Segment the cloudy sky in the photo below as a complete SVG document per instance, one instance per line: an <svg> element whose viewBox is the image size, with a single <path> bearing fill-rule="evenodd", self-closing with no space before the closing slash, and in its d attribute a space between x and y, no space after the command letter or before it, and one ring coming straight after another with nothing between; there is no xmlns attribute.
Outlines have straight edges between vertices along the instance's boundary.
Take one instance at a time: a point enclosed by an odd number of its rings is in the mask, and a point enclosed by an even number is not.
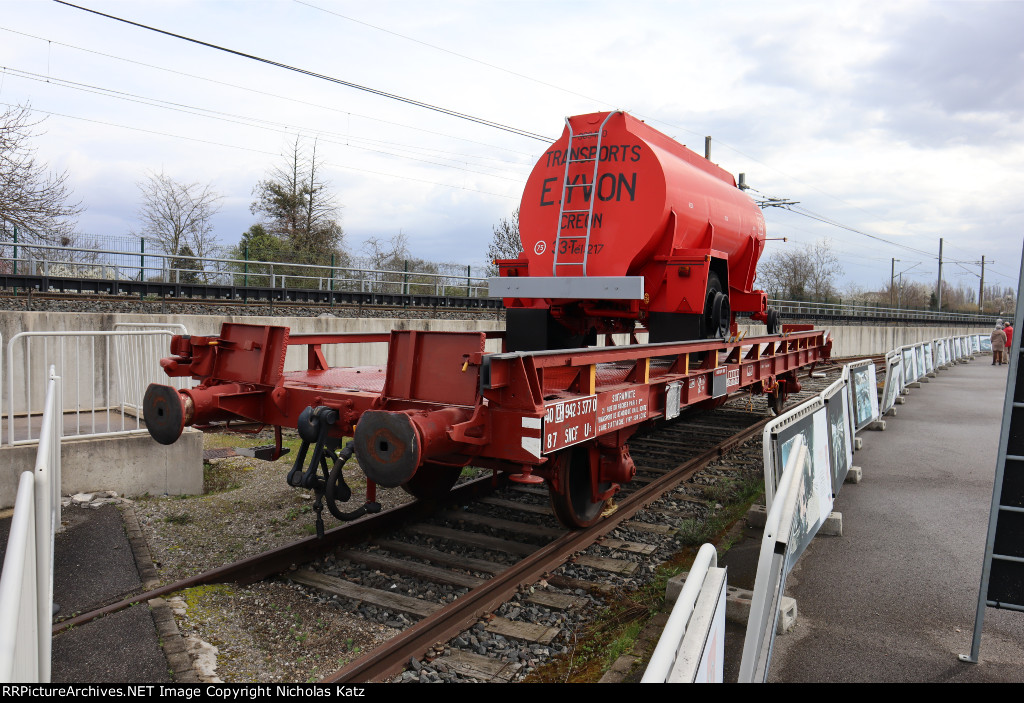
<svg viewBox="0 0 1024 703"><path fill-rule="evenodd" d="M564 116L614 108L625 109L701 153L705 135L713 136L712 159L732 173L744 172L758 194L798 201L805 212L840 226L776 208L765 211L770 237L789 237L768 251L829 239L844 268L844 285L876 290L887 282L893 257L906 278L935 285L939 239L944 237L944 280L977 288L980 257L986 256L986 282L1016 286L1024 234L1024 2L737 2L391 1L292 0L219 2L76 0L81 6L242 52L554 139L561 133ZM121 236L137 230L138 181L160 170L179 181L211 184L224 198L214 224L222 244L232 245L255 220L249 211L254 186L299 136L316 143L339 201L349 247L357 251L366 237L407 233L415 257L483 265L492 225L516 209L529 171L548 143L177 39L46 0L0 0L0 107L29 103L45 121L37 155L68 177L85 210L78 223L81 232Z"/></svg>

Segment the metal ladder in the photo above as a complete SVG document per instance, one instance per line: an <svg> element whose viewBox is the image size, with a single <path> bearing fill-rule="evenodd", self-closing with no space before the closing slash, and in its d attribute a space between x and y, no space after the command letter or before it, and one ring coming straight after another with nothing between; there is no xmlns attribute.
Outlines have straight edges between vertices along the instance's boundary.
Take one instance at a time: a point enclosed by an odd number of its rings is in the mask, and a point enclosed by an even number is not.
<svg viewBox="0 0 1024 703"><path fill-rule="evenodd" d="M582 275L586 276L586 267L594 208L598 195L598 177L602 139L605 126L611 117L620 111L612 111L605 117L597 131L574 134L569 118L566 118L566 125L569 132L563 180L563 186L559 213L556 225L556 236L554 244L552 276L558 276L559 267L571 266L582 267ZM559 261L561 243L568 240L579 241L579 236L562 236L561 224L564 215L586 213L586 233L583 239L583 261ZM590 183L569 183L570 164L583 163L593 161L592 179ZM572 188L584 188L588 186L592 188L588 209L566 209ZM597 145L592 158L572 158L573 143L593 136L597 136ZM571 255L572 251L567 251L563 256Z"/></svg>

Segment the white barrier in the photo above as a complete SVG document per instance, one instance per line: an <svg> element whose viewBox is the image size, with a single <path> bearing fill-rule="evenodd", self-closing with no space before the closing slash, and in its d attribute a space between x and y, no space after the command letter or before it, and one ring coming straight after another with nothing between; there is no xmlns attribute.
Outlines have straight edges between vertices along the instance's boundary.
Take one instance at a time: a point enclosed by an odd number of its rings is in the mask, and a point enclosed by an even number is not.
<svg viewBox="0 0 1024 703"><path fill-rule="evenodd" d="M949 364L968 359L982 348L983 335L967 335L900 347L886 354L886 378L879 401L874 363L868 360L845 365L841 379L817 396L796 407L766 425L763 436L766 504L768 511L739 676L740 683L766 680L780 602L788 573L826 519L851 461L852 429L860 430L893 408L896 396L909 384ZM827 486L826 472L831 473L831 486ZM844 394L850 392L849 402Z"/></svg>
<svg viewBox="0 0 1024 703"><path fill-rule="evenodd" d="M159 361L169 355L169 336L139 335L119 335L115 339L117 378L119 385L123 390L124 407L133 410L136 418L142 413L141 401L150 383L172 386L180 390L191 386L194 381L189 377L168 377L161 369ZM114 332L135 331L151 331L165 332L169 335L188 335L186 325L175 323L129 323L119 322L114 325Z"/></svg>
<svg viewBox="0 0 1024 703"><path fill-rule="evenodd" d="M54 375L52 367L44 404L43 419L34 471L25 471L21 475L0 584L0 683L49 683L51 663L51 626L53 602L53 561L55 529L60 525L61 425L58 420L61 401L61 379Z"/></svg>
<svg viewBox="0 0 1024 703"><path fill-rule="evenodd" d="M640 683L721 683L724 676L724 627L726 582L725 569L717 569L717 552L714 545L705 543L699 550Z"/></svg>
<svg viewBox="0 0 1024 703"><path fill-rule="evenodd" d="M7 405L8 443L12 445L35 443L33 419L39 416L40 388L32 383L52 364L65 384L65 399L70 404L59 409L68 434L83 438L141 433L145 432L140 411L146 387L152 382L171 383L159 367L159 360L167 355L172 331L165 329L130 329L111 331L49 332L23 332L12 337L7 346Z"/></svg>
<svg viewBox="0 0 1024 703"><path fill-rule="evenodd" d="M757 568L754 592L745 637L738 681L742 683L764 682L767 677L775 635L780 602L784 591L786 578L797 556L792 554L798 512L798 500L806 483L803 479L810 465L809 454L802 435L797 435L789 453L776 494L777 498L768 511Z"/></svg>

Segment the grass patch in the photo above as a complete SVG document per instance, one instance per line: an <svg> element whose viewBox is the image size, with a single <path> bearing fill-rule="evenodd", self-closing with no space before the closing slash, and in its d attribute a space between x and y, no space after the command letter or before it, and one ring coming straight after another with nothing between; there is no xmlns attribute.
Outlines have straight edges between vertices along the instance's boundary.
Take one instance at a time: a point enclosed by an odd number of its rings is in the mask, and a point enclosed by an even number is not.
<svg viewBox="0 0 1024 703"><path fill-rule="evenodd" d="M225 492L241 488L241 482L236 474L252 469L248 466L239 468L230 466L228 462L219 461L215 465L204 461L203 470L203 493L208 494Z"/></svg>
<svg viewBox="0 0 1024 703"><path fill-rule="evenodd" d="M182 513L178 514L170 515L164 518L165 522L176 525L186 525L191 524L193 520L190 514L186 513Z"/></svg>

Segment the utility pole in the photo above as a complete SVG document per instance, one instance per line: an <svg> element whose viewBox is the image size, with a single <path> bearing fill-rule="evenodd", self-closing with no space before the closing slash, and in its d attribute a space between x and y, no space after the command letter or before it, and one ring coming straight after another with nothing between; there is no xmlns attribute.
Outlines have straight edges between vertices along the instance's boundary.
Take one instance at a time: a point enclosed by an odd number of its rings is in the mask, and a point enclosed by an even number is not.
<svg viewBox="0 0 1024 703"><path fill-rule="evenodd" d="M942 290L941 286L942 282L942 261L943 239L940 237L940 242L938 264L938 275L937 298L937 311L941 311L942 307Z"/></svg>
<svg viewBox="0 0 1024 703"><path fill-rule="evenodd" d="M984 280L985 258L984 254L981 258L981 273L979 289L979 312L983 314L984 294Z"/></svg>
<svg viewBox="0 0 1024 703"><path fill-rule="evenodd" d="M893 258L891 265L891 272L890 295L890 307L892 307L894 303L895 291L894 293L895 277L895 263L900 260Z"/></svg>

